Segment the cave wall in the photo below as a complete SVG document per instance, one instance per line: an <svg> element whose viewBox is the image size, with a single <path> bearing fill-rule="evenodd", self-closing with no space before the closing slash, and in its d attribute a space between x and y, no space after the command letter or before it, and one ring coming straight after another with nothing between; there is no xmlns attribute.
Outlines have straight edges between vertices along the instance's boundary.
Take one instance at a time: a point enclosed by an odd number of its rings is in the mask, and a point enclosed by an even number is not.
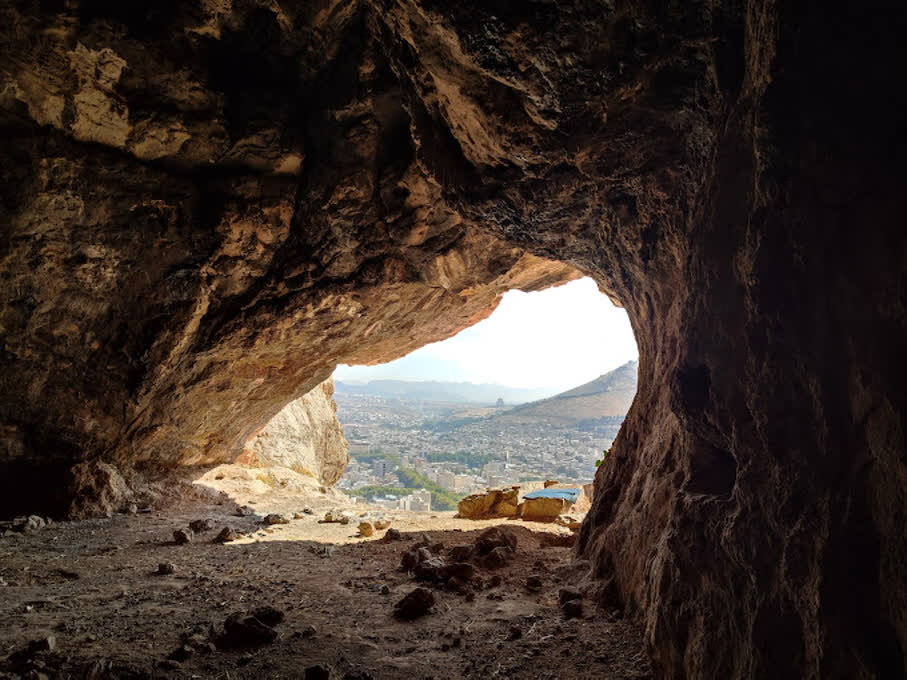
<svg viewBox="0 0 907 680"><path fill-rule="evenodd" d="M11 488L53 492L52 474L86 457L149 468L227 460L284 405L324 380L337 362L380 363L455 332L490 313L503 290L544 288L585 272L628 311L640 348L639 392L609 459L597 473L595 505L581 532L579 551L592 559L613 603L641 619L660 677L897 677L907 671L906 373L899 356L907 338L907 244L903 181L903 15L880 4L812 7L769 2L624 2L620 0L466 4L431 0L186 2L165 10L152 2L0 3L1 286L0 463Z"/></svg>
<svg viewBox="0 0 907 680"><path fill-rule="evenodd" d="M337 405L333 398L334 384L332 379L328 379L301 397L290 402L247 442L244 450L237 462L258 467L283 467L312 478L322 485L332 486L339 481L349 462L349 448L342 426L336 416Z"/></svg>

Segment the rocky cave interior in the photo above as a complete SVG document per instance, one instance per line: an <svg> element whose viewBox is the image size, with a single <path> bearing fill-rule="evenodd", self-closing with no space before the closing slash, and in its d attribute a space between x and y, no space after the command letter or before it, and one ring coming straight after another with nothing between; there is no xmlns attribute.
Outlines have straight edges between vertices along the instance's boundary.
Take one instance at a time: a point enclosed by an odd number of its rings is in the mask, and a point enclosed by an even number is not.
<svg viewBox="0 0 907 680"><path fill-rule="evenodd" d="M903 10L872 2L819 8L803 3L591 0L463 3L428 0L191 0L181 3L7 0L0 2L0 298L0 515L34 511L85 519L102 508L113 468L129 487L170 470L234 460L247 440L286 404L324 381L338 363L383 363L486 318L507 289L536 290L585 274L627 311L640 347L639 389L611 455L596 477L594 501L573 553L587 561L606 595L640 626L656 678L888 678L907 673L907 363L907 239L903 161L905 151Z"/></svg>

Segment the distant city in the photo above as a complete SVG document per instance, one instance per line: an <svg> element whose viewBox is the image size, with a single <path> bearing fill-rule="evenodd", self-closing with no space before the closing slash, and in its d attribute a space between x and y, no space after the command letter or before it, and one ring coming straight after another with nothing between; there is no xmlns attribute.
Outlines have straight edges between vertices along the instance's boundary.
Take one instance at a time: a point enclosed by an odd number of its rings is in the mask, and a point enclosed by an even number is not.
<svg viewBox="0 0 907 680"><path fill-rule="evenodd" d="M351 461L338 486L351 494L366 498L375 505L419 511L455 509L457 499L467 494L531 480L556 479L563 482L584 483L591 481L603 450L611 447L636 390L636 362L631 362L592 382L557 396L517 408L494 398L490 404L456 403L375 394L374 386L356 394L356 385L346 385L335 393L339 418L349 442Z"/></svg>

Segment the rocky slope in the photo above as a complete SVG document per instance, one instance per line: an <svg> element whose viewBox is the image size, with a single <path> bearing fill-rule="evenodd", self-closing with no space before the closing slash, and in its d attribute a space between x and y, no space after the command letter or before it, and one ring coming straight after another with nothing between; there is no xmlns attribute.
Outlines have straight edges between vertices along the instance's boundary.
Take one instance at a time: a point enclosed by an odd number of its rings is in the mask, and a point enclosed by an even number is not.
<svg viewBox="0 0 907 680"><path fill-rule="evenodd" d="M527 419L535 421L542 420L548 422L567 425L575 424L583 420L599 418L603 416L624 416L630 408L636 393L638 362L631 361L589 382L546 399L516 407L496 417L514 420Z"/></svg>
<svg viewBox="0 0 907 680"><path fill-rule="evenodd" d="M323 485L331 486L339 480L349 461L349 451L342 427L336 417L337 406L332 397L334 388L333 381L329 379L301 397L290 402L257 434L248 442L239 462L262 467L280 466L311 477Z"/></svg>
<svg viewBox="0 0 907 680"><path fill-rule="evenodd" d="M86 459L150 469L230 459L283 405L327 379L336 363L384 362L486 317L506 288L538 289L586 272L627 309L640 348L639 391L612 454L597 474L595 499L578 546L626 612L643 621L656 672L663 677L895 677L907 671L907 491L907 378L900 358L907 340L907 241L903 184L904 10L875 2L814 8L804 3L592 0L467 3L430 0L194 1L182 3L6 0L0 4L0 481L4 511L57 501L68 467Z"/></svg>

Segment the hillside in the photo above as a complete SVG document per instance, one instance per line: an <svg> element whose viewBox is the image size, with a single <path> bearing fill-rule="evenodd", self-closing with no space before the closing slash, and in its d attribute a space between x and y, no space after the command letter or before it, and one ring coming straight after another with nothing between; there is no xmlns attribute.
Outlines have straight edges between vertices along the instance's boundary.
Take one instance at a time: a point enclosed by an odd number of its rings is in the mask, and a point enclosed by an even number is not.
<svg viewBox="0 0 907 680"><path fill-rule="evenodd" d="M494 404L499 397L507 404L519 404L532 401L548 394L552 391L544 388L517 388L494 384L477 384L465 382L425 381L413 381L383 379L370 381L364 384L350 383L335 380L335 391L339 394L347 394L370 395L409 400L460 403Z"/></svg>
<svg viewBox="0 0 907 680"><path fill-rule="evenodd" d="M535 421L546 420L553 424L568 425L604 417L622 417L627 413L636 393L638 361L631 361L587 383L549 398L516 407L495 417L517 421L522 419Z"/></svg>

